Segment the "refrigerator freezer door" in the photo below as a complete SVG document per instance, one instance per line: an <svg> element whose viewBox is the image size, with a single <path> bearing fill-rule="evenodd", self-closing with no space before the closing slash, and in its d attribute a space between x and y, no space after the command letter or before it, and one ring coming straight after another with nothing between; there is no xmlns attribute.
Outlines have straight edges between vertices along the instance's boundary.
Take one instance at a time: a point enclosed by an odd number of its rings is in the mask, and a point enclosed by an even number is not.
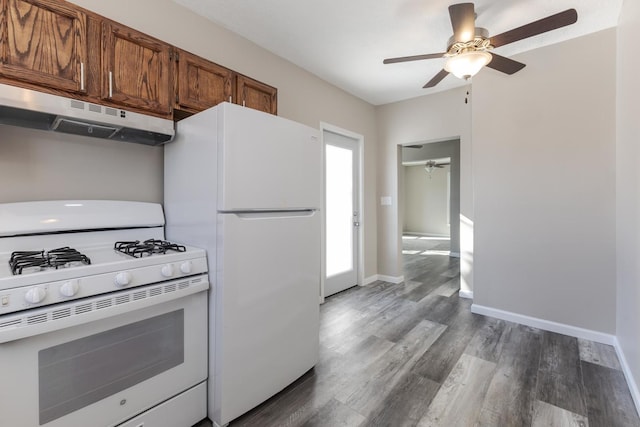
<svg viewBox="0 0 640 427"><path fill-rule="evenodd" d="M212 373L215 386L213 410L212 419L222 426L251 409L286 387L318 362L319 345L320 216L317 212L272 214L218 214L218 224L222 241L217 254L217 305L215 311L215 342L211 340L215 354L215 366Z"/></svg>
<svg viewBox="0 0 640 427"><path fill-rule="evenodd" d="M221 104L218 127L218 166L220 173L218 183L218 211L225 211L256 209L283 209L311 207L316 208L321 205L322 189L322 169L321 158L322 152L319 133L316 129L279 117L231 104Z"/></svg>

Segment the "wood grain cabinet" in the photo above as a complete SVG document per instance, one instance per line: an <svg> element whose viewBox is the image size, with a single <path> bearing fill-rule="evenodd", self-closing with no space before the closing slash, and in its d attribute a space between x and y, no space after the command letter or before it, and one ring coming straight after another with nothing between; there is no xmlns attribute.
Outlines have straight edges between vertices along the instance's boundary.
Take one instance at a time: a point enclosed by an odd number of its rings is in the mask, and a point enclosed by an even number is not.
<svg viewBox="0 0 640 427"><path fill-rule="evenodd" d="M87 54L87 15L76 7L68 3L54 0L0 0L0 76L69 92L84 93L86 84Z"/></svg>
<svg viewBox="0 0 640 427"><path fill-rule="evenodd" d="M225 101L232 102L233 94L233 71L185 51L177 50L176 108L177 109L193 113L204 110Z"/></svg>
<svg viewBox="0 0 640 427"><path fill-rule="evenodd" d="M236 103L248 107L276 115L277 113L277 89L263 83L242 75L237 75L236 82Z"/></svg>
<svg viewBox="0 0 640 427"><path fill-rule="evenodd" d="M116 23L105 20L102 24L102 82L101 97L113 103L161 114L169 114L172 110L172 101L170 97L173 67L171 56L171 45Z"/></svg>
<svg viewBox="0 0 640 427"><path fill-rule="evenodd" d="M277 89L122 25L62 0L0 0L0 82L53 93L65 92L67 96L83 100L110 105L177 120L227 101L277 115Z"/></svg>

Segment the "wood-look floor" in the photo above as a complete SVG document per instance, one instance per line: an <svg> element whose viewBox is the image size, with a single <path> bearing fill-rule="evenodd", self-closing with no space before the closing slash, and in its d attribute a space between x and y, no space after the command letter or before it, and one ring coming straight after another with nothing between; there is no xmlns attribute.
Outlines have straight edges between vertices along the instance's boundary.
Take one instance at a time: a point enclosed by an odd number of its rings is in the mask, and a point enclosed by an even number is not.
<svg viewBox="0 0 640 427"><path fill-rule="evenodd" d="M448 241L405 238L405 282L398 284L379 282L366 287L356 287L329 298L321 308L320 361L317 366L273 398L231 423L230 427L311 426L440 426L444 427L489 426L556 426L607 427L640 426L640 422L614 350L608 346L470 313L470 300L459 298L459 259L448 257Z"/></svg>

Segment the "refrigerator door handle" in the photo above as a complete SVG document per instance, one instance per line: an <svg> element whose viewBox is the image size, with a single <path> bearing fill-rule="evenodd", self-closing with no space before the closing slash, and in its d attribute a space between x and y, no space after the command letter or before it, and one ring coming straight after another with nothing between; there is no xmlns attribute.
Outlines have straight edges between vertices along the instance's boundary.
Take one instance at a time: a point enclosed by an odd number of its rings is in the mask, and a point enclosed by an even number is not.
<svg viewBox="0 0 640 427"><path fill-rule="evenodd" d="M306 209L273 210L268 209L260 210L244 210L222 211L218 211L219 214L232 214L240 218L247 219L275 218L292 217L312 217L317 211L317 209L310 209L304 208Z"/></svg>

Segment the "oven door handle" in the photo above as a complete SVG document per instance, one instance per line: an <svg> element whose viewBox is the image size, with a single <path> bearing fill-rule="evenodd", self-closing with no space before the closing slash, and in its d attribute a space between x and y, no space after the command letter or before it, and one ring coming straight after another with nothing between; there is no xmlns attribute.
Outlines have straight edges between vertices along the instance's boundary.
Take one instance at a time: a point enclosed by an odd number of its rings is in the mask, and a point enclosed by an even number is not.
<svg viewBox="0 0 640 427"><path fill-rule="evenodd" d="M0 317L0 344L55 331L94 321L116 316L182 298L209 289L208 274L189 278L129 289L109 294L21 312Z"/></svg>

